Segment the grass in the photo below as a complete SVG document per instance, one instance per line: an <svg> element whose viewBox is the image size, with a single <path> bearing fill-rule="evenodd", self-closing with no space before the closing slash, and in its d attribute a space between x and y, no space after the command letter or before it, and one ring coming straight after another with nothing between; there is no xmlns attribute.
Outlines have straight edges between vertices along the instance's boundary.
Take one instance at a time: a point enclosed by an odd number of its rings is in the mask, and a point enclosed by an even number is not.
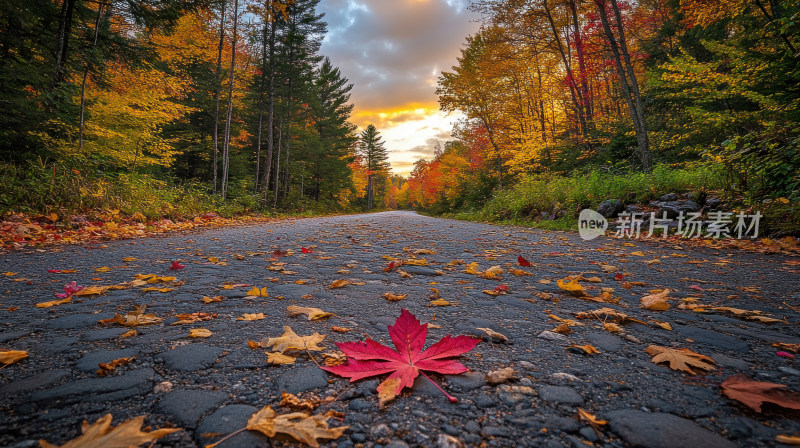
<svg viewBox="0 0 800 448"><path fill-rule="evenodd" d="M618 199L628 203L644 203L666 193L683 193L691 191L711 191L725 189L725 179L721 170L712 166L704 165L688 168L674 168L660 164L649 173L637 172L614 174L597 170L586 173L575 173L569 176L553 174L530 175L511 189L495 193L481 209L457 211L448 215L458 219L473 220L522 225L554 230L575 230L579 211L585 208L595 208L607 199Z"/></svg>

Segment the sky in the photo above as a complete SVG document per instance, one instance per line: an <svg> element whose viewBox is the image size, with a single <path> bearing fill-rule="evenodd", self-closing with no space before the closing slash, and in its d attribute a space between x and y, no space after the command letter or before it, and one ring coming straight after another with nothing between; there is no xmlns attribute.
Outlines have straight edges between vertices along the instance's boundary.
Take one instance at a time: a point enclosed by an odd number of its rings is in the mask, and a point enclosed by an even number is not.
<svg viewBox="0 0 800 448"><path fill-rule="evenodd" d="M437 141L443 143L449 139L453 123L461 115L440 113L435 92L438 77L442 71L450 71L460 53L467 35L475 33L479 27L478 16L467 8L468 0L322 0L318 7L328 25L328 31L321 50L354 86L351 92L351 101L354 105L351 121L361 129L373 123L383 137L394 173L407 176L416 160L424 157L430 159Z"/></svg>

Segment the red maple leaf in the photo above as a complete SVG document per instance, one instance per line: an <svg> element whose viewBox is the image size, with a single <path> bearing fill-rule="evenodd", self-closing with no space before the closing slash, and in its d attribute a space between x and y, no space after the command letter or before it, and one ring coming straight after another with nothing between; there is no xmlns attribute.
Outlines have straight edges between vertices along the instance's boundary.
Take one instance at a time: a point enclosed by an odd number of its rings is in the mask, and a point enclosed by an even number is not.
<svg viewBox="0 0 800 448"><path fill-rule="evenodd" d="M313 250L305 247L301 247L301 251L304 255L305 254L313 253Z"/></svg>
<svg viewBox="0 0 800 448"><path fill-rule="evenodd" d="M169 269L172 270L177 270L184 269L186 266L178 261L173 261L170 266Z"/></svg>
<svg viewBox="0 0 800 448"><path fill-rule="evenodd" d="M529 261L520 255L517 260L519 265L525 267L531 267L532 265Z"/></svg>
<svg viewBox="0 0 800 448"><path fill-rule="evenodd" d="M381 405L394 398L406 387L411 387L420 373L429 380L446 395L452 403L458 400L446 393L424 373L425 371L443 374L458 374L466 372L467 368L452 358L459 356L473 349L481 340L468 336L451 337L447 335L423 351L427 334L427 324L420 324L419 320L407 310L403 309L394 326L388 326L389 334L395 346L396 350L372 340L339 343L335 344L348 358L347 364L322 368L327 371L348 378L351 382L368 377L391 373L377 388Z"/></svg>

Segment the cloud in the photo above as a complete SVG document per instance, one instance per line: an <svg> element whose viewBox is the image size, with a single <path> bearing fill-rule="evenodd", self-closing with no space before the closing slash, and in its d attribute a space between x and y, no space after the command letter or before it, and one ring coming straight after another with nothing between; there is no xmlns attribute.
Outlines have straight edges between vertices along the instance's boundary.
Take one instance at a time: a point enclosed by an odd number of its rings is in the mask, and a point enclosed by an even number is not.
<svg viewBox="0 0 800 448"><path fill-rule="evenodd" d="M415 160L421 157L431 158L437 140L443 143L450 138L450 130L458 114L447 117L438 110L438 99L435 93L438 75L456 64L467 35L475 33L478 29L478 16L467 8L468 0L327 0L319 3L318 10L323 13L329 29L320 51L331 60L354 85L350 95L354 108L351 120L361 128L373 123L384 138L395 173L407 175Z"/></svg>

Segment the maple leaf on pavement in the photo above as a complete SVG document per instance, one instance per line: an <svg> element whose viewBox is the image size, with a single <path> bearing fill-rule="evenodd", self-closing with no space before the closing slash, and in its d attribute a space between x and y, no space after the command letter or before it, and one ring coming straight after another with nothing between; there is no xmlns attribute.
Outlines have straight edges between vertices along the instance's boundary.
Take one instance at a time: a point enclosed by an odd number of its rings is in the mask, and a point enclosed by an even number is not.
<svg viewBox="0 0 800 448"><path fill-rule="evenodd" d="M800 410L800 394L788 389L786 385L756 381L743 374L737 374L726 379L720 386L723 393L730 398L739 401L757 412L761 412L763 403L771 403L784 408Z"/></svg>
<svg viewBox="0 0 800 448"><path fill-rule="evenodd" d="M405 387L411 387L417 376L421 373L430 380L424 372L434 372L442 374L458 374L466 372L467 368L453 359L471 350L479 343L480 339L467 336L452 337L447 335L423 351L427 335L427 324L421 324L417 318L407 310L402 309L401 314L393 326L388 326L388 331L396 350L370 339L363 342L345 342L336 344L348 358L347 364L322 368L327 371L350 379L351 382L368 377L390 373L392 374L377 387L382 405L396 397ZM445 393L452 403L458 400Z"/></svg>
<svg viewBox="0 0 800 448"><path fill-rule="evenodd" d="M532 265L529 261L520 255L517 260L519 265L523 267L531 267Z"/></svg>
<svg viewBox="0 0 800 448"><path fill-rule="evenodd" d="M668 363L670 368L674 370L679 370L694 375L698 374L695 369L708 371L716 369L715 368L713 359L684 348L676 349L654 345L650 345L644 350L649 354L653 356L652 362L657 364L662 363Z"/></svg>

